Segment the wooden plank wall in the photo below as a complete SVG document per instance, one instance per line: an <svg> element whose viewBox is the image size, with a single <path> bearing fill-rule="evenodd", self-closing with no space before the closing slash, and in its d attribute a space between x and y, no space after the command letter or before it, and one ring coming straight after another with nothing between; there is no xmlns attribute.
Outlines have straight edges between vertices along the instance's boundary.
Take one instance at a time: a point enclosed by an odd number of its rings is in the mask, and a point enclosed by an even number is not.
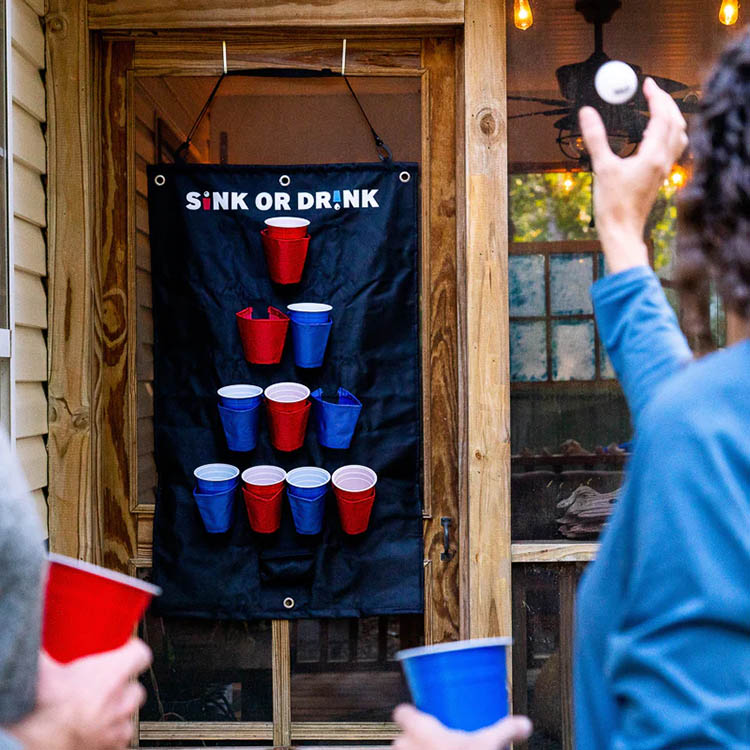
<svg viewBox="0 0 750 750"><path fill-rule="evenodd" d="M45 66L45 39L40 17L44 12L44 4L36 0L12 0L11 32L13 160L14 215L11 227L14 242L13 299L15 322L13 354L15 358L15 419L18 454L47 535L47 460L46 437L48 430L46 387L47 375L47 297L45 287L47 268L45 233L46 227L46 199L44 183L47 155L43 129L46 118L46 95L43 77Z"/></svg>

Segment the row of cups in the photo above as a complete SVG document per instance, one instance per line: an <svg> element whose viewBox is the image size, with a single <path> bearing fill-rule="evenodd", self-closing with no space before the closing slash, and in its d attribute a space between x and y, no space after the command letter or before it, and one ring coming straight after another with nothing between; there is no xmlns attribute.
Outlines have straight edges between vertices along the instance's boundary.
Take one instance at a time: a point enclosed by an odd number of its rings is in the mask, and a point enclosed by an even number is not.
<svg viewBox="0 0 750 750"><path fill-rule="evenodd" d="M323 399L323 391L320 387L311 393L308 387L295 382L281 382L269 386L264 390L258 386L245 384L228 385L219 389L219 413L229 449L235 452L248 452L255 449L259 433L261 399L264 394L268 419L270 442L275 449L285 452L297 450L303 446L311 411L319 443L324 447L334 449L346 449L350 446L362 408L361 402L347 390L340 387L337 392L337 400L333 402Z"/></svg>
<svg viewBox="0 0 750 750"><path fill-rule="evenodd" d="M324 303L301 302L287 305L288 314L272 306L268 306L266 312L267 317L259 317L252 306L235 313L245 359L250 363L263 365L277 364L281 361L289 329L291 323L292 339L296 367L310 369L322 367L333 322L331 316L332 306Z"/></svg>
<svg viewBox="0 0 750 750"><path fill-rule="evenodd" d="M265 228L260 232L270 277L274 283L285 285L296 284L300 282L304 270L310 239L308 229L310 222L305 219L293 217L274 217L265 220Z"/></svg>
<svg viewBox="0 0 750 750"><path fill-rule="evenodd" d="M368 527L376 493L377 475L369 466L347 465L336 470L332 475L324 469L312 466L299 467L288 472L277 466L261 465L248 468L240 474L239 469L229 464L214 463L201 466L194 470L195 481L194 497L207 533L226 533L233 525L236 491L240 484L250 526L256 533L269 534L276 532L280 528L284 493L285 489L297 533L304 535L315 535L322 532L329 484L335 494L342 530L348 535L362 534Z"/></svg>

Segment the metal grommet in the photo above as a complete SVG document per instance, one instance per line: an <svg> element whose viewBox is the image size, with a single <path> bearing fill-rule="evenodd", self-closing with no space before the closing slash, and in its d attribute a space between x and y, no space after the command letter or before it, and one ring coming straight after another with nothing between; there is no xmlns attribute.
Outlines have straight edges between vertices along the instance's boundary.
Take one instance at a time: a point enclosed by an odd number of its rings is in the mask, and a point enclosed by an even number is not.
<svg viewBox="0 0 750 750"><path fill-rule="evenodd" d="M155 176L154 181L157 186L162 186L165 184L166 180L164 175L160 174L159 174Z"/></svg>
<svg viewBox="0 0 750 750"><path fill-rule="evenodd" d="M281 175L279 179L279 183L283 186L285 187L290 185L291 181L290 177L287 175Z"/></svg>
<svg viewBox="0 0 750 750"><path fill-rule="evenodd" d="M290 609L294 608L295 604L294 598L290 597L286 597L283 601L283 605L285 609Z"/></svg>
<svg viewBox="0 0 750 750"><path fill-rule="evenodd" d="M399 178L402 183L407 183L409 182L411 178L411 174L407 171L403 171L399 174Z"/></svg>

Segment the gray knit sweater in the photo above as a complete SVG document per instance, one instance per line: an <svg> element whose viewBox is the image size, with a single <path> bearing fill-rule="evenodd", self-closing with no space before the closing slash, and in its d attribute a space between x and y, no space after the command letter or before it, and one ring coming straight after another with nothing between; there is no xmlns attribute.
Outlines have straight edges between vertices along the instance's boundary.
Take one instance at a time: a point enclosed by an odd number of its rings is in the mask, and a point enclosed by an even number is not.
<svg viewBox="0 0 750 750"><path fill-rule="evenodd" d="M41 528L21 471L4 435L0 434L0 725L13 723L31 711L35 700L40 634L44 556ZM0 731L0 750L19 747L17 742Z"/></svg>

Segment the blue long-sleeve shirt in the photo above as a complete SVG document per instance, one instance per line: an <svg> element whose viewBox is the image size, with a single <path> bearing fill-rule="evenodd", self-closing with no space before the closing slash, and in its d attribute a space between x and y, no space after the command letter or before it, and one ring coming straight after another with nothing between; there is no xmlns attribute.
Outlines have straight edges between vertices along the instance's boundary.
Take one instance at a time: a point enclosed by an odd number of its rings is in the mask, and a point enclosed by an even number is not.
<svg viewBox="0 0 750 750"><path fill-rule="evenodd" d="M648 268L636 268L598 281L592 290L599 329L630 405L636 430L634 449L621 496L595 562L586 571L578 595L574 676L576 740L577 750L651 750L750 747L750 344L748 340L694 362L656 277Z"/></svg>

